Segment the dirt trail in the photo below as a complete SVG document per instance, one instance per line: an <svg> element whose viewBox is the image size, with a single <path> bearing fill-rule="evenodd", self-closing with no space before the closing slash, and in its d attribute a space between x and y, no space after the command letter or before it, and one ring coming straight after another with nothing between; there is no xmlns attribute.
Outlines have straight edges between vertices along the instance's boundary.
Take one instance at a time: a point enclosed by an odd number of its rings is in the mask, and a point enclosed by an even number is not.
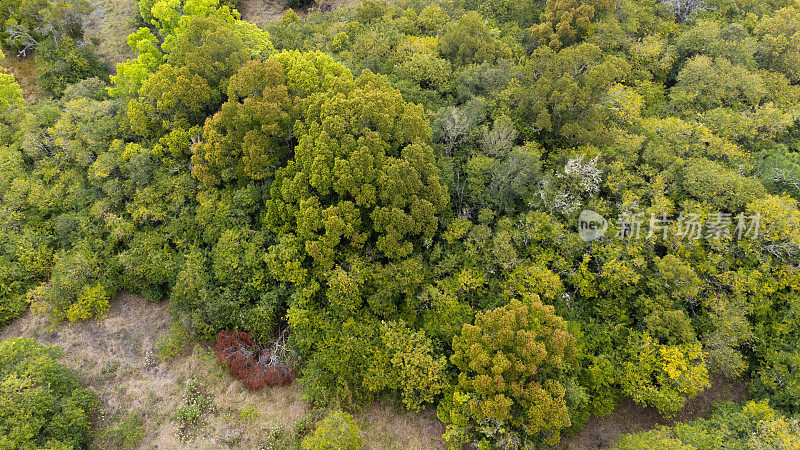
<svg viewBox="0 0 800 450"><path fill-rule="evenodd" d="M740 403L747 400L747 388L743 382L736 380L730 380L720 376L714 376L711 386L689 401L673 418L667 419L660 415L655 408L645 408L636 404L631 400L625 400L609 415L602 417L593 417L589 419L584 430L572 436L563 439L559 447L563 449L592 449L607 448L615 444L620 435L649 430L662 425L671 425L678 422L685 422L698 418L707 416L715 402L730 401Z"/></svg>

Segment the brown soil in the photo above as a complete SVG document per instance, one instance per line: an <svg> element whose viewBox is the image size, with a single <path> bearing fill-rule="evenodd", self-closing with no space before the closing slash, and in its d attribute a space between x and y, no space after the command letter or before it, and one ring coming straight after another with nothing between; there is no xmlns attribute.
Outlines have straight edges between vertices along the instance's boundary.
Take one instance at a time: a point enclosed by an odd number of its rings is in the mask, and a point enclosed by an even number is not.
<svg viewBox="0 0 800 450"><path fill-rule="evenodd" d="M727 379L721 376L714 376L711 386L692 399L688 400L686 405L671 418L665 418L654 408L646 408L638 405L631 400L625 400L609 415L602 417L591 417L583 430L572 436L563 439L559 447L563 449L591 449L608 448L615 444L620 435L645 431L663 425L671 425L677 422L685 422L698 418L707 416L715 402L730 401L740 403L747 400L747 387L742 381Z"/></svg>

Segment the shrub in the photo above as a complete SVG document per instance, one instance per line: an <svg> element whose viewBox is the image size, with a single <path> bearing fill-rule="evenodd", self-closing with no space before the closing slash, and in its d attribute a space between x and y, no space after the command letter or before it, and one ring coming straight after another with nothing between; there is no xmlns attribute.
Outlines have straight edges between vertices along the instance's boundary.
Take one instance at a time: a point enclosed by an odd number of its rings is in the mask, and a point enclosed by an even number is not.
<svg viewBox="0 0 800 450"><path fill-rule="evenodd" d="M170 419L178 423L178 436L181 441L185 443L193 439L197 430L207 425L205 415L216 410L212 395L204 395L200 390L196 379L192 378L186 381L187 390L184 402L175 412Z"/></svg>
<svg viewBox="0 0 800 450"><path fill-rule="evenodd" d="M322 410L315 408L308 414L297 421L293 426L291 432L287 434L290 439L299 443L314 430L314 426L322 417Z"/></svg>
<svg viewBox="0 0 800 450"><path fill-rule="evenodd" d="M91 416L98 402L92 392L80 386L77 377L58 361L59 352L56 348L44 346L32 339L14 338L0 342L0 448L85 448L91 440Z"/></svg>
<svg viewBox="0 0 800 450"><path fill-rule="evenodd" d="M90 318L103 316L107 312L110 307L109 301L112 295L101 283L97 282L92 285L86 285L78 296L77 301L70 306L66 313L66 317L69 321L73 322Z"/></svg>
<svg viewBox="0 0 800 450"><path fill-rule="evenodd" d="M248 390L259 390L266 386L287 385L295 378L295 373L276 350L278 346L268 348L254 342L249 333L240 331L234 332L223 331L218 333L215 348L215 353L219 359L229 370L232 375L241 380Z"/></svg>
<svg viewBox="0 0 800 450"><path fill-rule="evenodd" d="M93 77L105 78L105 71L102 63L92 51L91 46L81 45L72 39L67 38L59 41L48 40L40 44L37 48L35 58L38 73L39 83L43 90L59 98L67 86L81 80Z"/></svg>
<svg viewBox="0 0 800 450"><path fill-rule="evenodd" d="M325 449L338 450L356 450L360 449L364 446L363 441L359 433L359 429L355 421L351 415L341 411L335 411L330 413L327 417L318 423L313 434L306 437L302 442L302 448L305 450L321 450Z"/></svg>
<svg viewBox="0 0 800 450"><path fill-rule="evenodd" d="M10 295L0 301L0 327L4 326L23 313L27 307L27 304L23 295Z"/></svg>
<svg viewBox="0 0 800 450"><path fill-rule="evenodd" d="M300 448L302 438L305 434L298 437L293 430L291 432L287 431L282 424L277 424L269 430L265 441L259 446L259 450L294 450ZM302 420L296 423L305 422Z"/></svg>
<svg viewBox="0 0 800 450"><path fill-rule="evenodd" d="M144 437L146 432L143 419L139 412L130 412L113 425L103 432L103 436L111 440L117 447L125 449L132 449L137 448L139 444Z"/></svg>
<svg viewBox="0 0 800 450"><path fill-rule="evenodd" d="M169 332L165 332L160 335L156 344L157 354L158 358L162 361L166 361L175 357L185 349L189 340L189 335L182 323L179 320L172 323Z"/></svg>
<svg viewBox="0 0 800 450"><path fill-rule="evenodd" d="M106 287L109 281L103 276L104 269L100 257L93 251L84 247L57 255L50 280L28 291L27 299L35 313L46 313L55 324L65 319L72 321L83 320L91 317L105 314L109 307L109 299L114 295L114 289Z"/></svg>

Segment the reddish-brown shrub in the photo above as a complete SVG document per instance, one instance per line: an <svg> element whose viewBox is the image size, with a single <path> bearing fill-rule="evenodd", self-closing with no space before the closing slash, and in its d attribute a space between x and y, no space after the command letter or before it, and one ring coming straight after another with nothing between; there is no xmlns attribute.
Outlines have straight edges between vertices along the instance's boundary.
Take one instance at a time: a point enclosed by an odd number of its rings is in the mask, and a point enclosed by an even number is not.
<svg viewBox="0 0 800 450"><path fill-rule="evenodd" d="M287 385L295 378L295 373L285 362L273 357L272 350L253 341L249 333L240 331L235 332L223 331L218 333L215 348L215 354L219 359L229 370L233 376L242 381L245 387L250 390L259 390L266 386Z"/></svg>

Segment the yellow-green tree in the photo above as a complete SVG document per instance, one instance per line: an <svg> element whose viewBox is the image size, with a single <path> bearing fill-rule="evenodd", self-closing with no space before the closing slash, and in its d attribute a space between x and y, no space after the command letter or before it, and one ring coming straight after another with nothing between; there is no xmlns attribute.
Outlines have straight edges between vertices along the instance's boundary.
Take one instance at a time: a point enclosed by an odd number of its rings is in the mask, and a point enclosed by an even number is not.
<svg viewBox="0 0 800 450"><path fill-rule="evenodd" d="M265 62L250 60L228 81L228 99L218 113L206 120L203 133L203 142L194 147L193 162L193 175L205 184L212 185L224 181L248 178L258 180L271 175L276 167L283 163L290 150L296 108L285 84L285 76L282 65L273 59Z"/></svg>
<svg viewBox="0 0 800 450"><path fill-rule="evenodd" d="M760 47L756 55L759 62L763 67L781 72L794 82L800 81L800 32L798 27L800 23L800 6L791 3L786 7L776 11L774 15L766 15L760 19L755 29L755 33L760 39Z"/></svg>
<svg viewBox="0 0 800 450"><path fill-rule="evenodd" d="M565 388L561 381L562 376L572 363L576 354L575 339L568 331L566 322L555 314L553 307L542 304L537 295L525 295L521 300L513 299L508 305L477 314L474 325L464 324L460 335L453 339L453 354L450 359L459 371L457 385L440 404L439 417L448 424L445 439L450 447L459 448L464 443L472 441L482 446L491 445L502 447L514 444L517 448L539 443L554 444L560 440L560 430L571 425L565 399Z"/></svg>
<svg viewBox="0 0 800 450"><path fill-rule="evenodd" d="M589 1L575 0L547 0L545 12L541 16L542 22L531 27L531 33L538 42L544 45L548 45L555 50L568 46L580 40L593 31L593 21L604 12L613 11L616 5L616 0L593 0Z"/></svg>
<svg viewBox="0 0 800 450"><path fill-rule="evenodd" d="M623 369L624 377L622 381L623 390L638 403L654 407L667 416L674 414L683 406L688 398L692 398L709 385L709 373L704 362L702 347L696 340L668 345L662 345L647 333L634 333L629 340L627 360Z"/></svg>
<svg viewBox="0 0 800 450"><path fill-rule="evenodd" d="M518 130L527 138L546 143L552 142L581 144L606 142L610 130L606 120L614 116L612 108L604 106L603 101L611 89L630 75L631 67L629 63L615 56L604 54L600 48L592 44L584 43L557 52L547 46L538 47L520 69L517 80L501 93L503 112L513 119Z"/></svg>
<svg viewBox="0 0 800 450"><path fill-rule="evenodd" d="M373 365L366 376L364 383L370 391L379 391L384 389L401 390L404 405L411 410L420 410L423 405L432 403L445 387L444 373L446 358L433 354L430 338L426 337L423 331L415 331L409 328L401 321L381 325L381 338L383 345L375 349Z"/></svg>

